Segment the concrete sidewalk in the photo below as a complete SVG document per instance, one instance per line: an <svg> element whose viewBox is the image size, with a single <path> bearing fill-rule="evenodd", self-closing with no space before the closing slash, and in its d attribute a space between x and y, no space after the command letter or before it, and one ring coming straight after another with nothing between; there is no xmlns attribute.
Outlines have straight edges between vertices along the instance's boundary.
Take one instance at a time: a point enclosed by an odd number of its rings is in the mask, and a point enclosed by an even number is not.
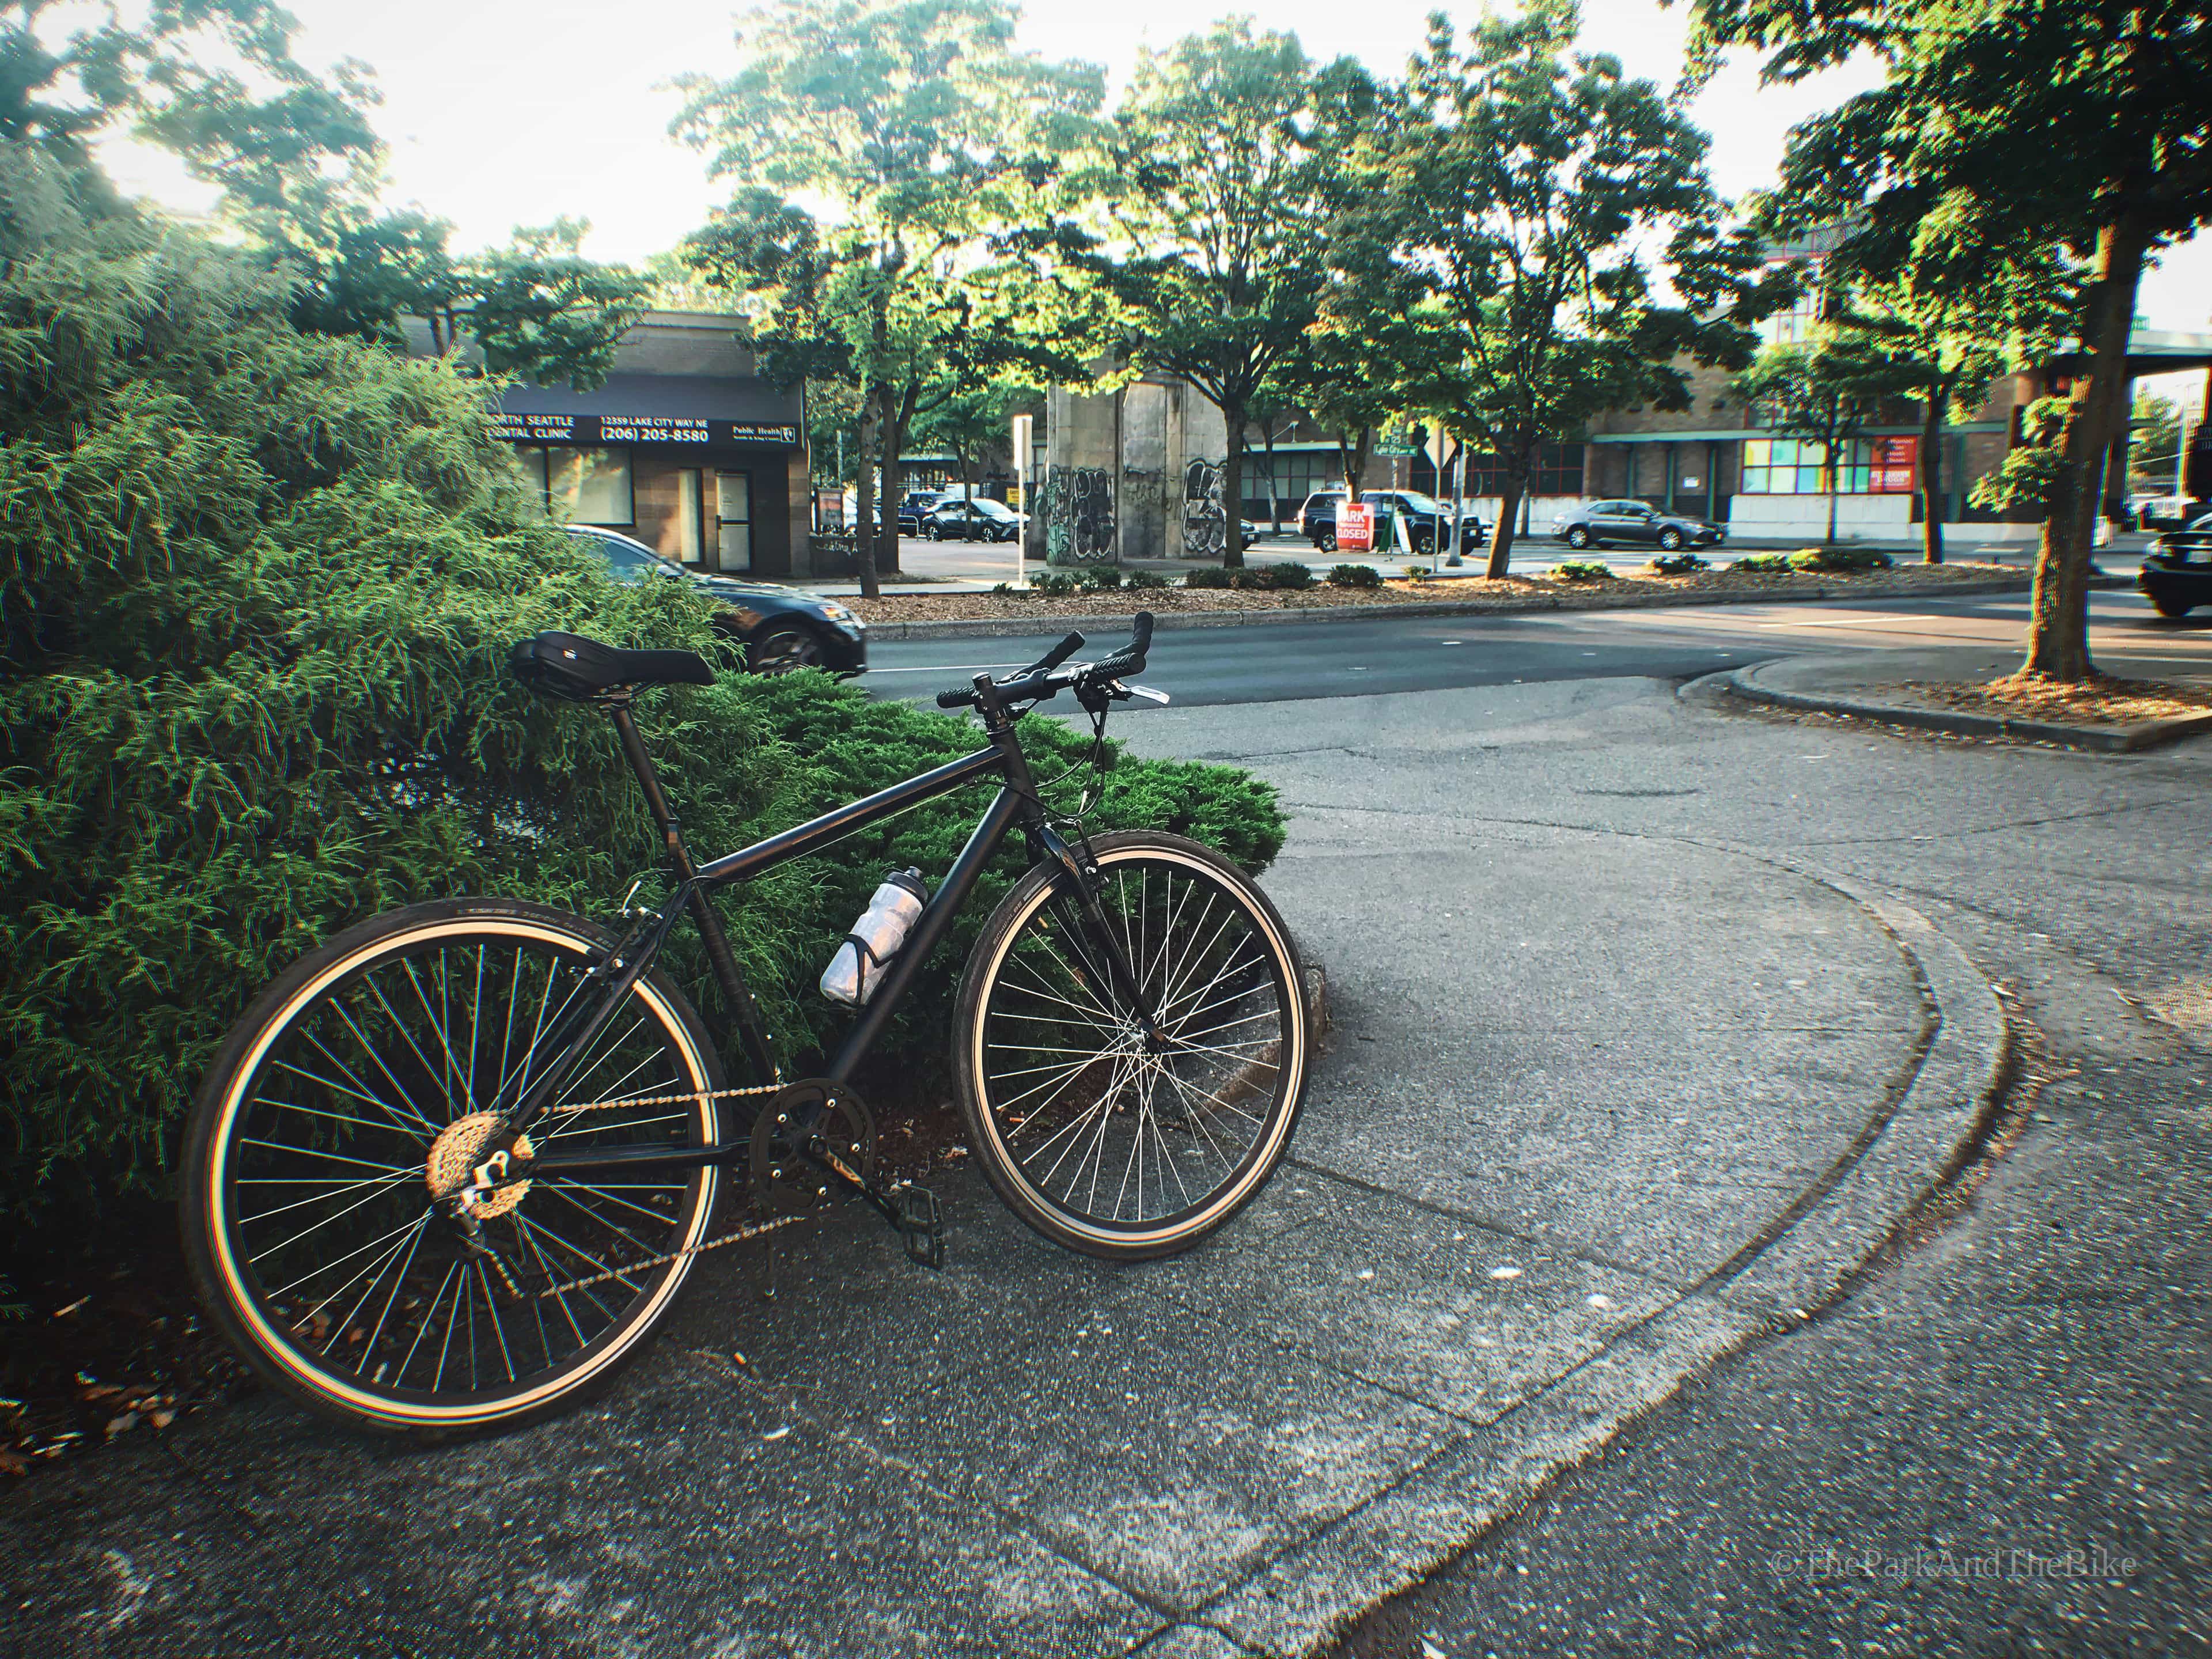
<svg viewBox="0 0 2212 1659"><path fill-rule="evenodd" d="M850 1207L785 1235L789 1249L707 1257L657 1348L594 1407L500 1440L421 1451L350 1440L264 1398L39 1479L0 1516L0 1650L61 1654L1052 1656L1298 1654L1453 1553L1723 1352L1802 1321L1971 1143L1996 1081L2004 1024L1986 984L1923 918L1872 887L1685 836L1514 823L1503 796L1478 835L1455 814L1501 786L1482 754L1455 751L1447 779L1421 750L1431 699L1360 699L1389 706L1391 753L1284 755L1307 800L1267 888L1330 976L1337 1033L1314 1081L1291 1164L1238 1222L1184 1258L1118 1270L1060 1253L1021 1228L973 1178L945 1182L952 1261L941 1276L913 1267L871 1217ZM1492 744L1514 745L1523 721L1605 720L1615 706L1679 720L1662 685L1609 682L1476 691ZM1151 752L1199 753L1262 729L1254 710L1217 708L1130 723Z"/></svg>

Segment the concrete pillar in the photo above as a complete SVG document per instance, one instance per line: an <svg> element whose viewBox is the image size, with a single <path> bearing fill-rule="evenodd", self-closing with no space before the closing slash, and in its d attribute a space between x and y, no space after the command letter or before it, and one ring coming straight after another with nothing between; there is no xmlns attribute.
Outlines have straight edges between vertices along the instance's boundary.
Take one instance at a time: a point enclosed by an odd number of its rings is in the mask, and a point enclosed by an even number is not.
<svg viewBox="0 0 2212 1659"><path fill-rule="evenodd" d="M1115 556L1120 394L1090 396L1054 390L1048 394L1045 476L1040 493L1046 561L1055 566L1112 562Z"/></svg>

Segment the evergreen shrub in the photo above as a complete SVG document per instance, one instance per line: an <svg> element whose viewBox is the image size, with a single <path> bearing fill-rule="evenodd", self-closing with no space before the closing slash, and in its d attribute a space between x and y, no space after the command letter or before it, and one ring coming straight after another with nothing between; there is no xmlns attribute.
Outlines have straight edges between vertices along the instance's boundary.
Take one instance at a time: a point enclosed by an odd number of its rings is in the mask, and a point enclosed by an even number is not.
<svg viewBox="0 0 2212 1659"><path fill-rule="evenodd" d="M1557 580L1577 583L1612 580L1613 573L1609 566L1601 562L1565 561L1555 565L1550 574Z"/></svg>
<svg viewBox="0 0 2212 1659"><path fill-rule="evenodd" d="M1789 556L1789 564L1797 570L1828 573L1856 573L1892 568L1892 556L1880 550L1840 546L1806 548Z"/></svg>
<svg viewBox="0 0 2212 1659"><path fill-rule="evenodd" d="M504 669L514 641L556 627L629 645L708 646L709 602L682 583L618 585L550 523L488 420L489 389L446 365L295 330L286 288L232 252L84 198L46 162L0 144L0 1230L118 1188L161 1188L179 1121L221 1036L256 990L312 945L356 920L420 899L469 893L519 894L603 917L658 851L605 719L526 694ZM868 696L813 672L647 693L638 719L696 848L722 852L977 746L963 720ZM892 858L941 875L982 804L969 790L725 895L734 945L791 1070L842 1026L810 987ZM1097 827L1152 826L1196 835L1257 869L1280 848L1281 820L1271 787L1218 766L1125 760L1111 775ZM974 933L1020 866L1018 846L1000 860L884 1050L912 1075L941 1074L954 983ZM1024 725L1042 779L1064 771L1088 738L1045 718ZM702 964L688 940L667 964L680 981L700 985Z"/></svg>
<svg viewBox="0 0 2212 1659"><path fill-rule="evenodd" d="M1380 571L1369 565L1349 563L1338 563L1328 572L1327 580L1330 586L1342 588L1365 589L1380 588L1384 580Z"/></svg>

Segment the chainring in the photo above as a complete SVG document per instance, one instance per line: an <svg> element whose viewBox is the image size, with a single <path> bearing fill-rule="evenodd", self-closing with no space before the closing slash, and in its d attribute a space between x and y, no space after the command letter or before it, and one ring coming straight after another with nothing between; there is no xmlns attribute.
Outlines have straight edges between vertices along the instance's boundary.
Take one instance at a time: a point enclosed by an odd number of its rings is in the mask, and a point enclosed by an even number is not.
<svg viewBox="0 0 2212 1659"><path fill-rule="evenodd" d="M749 1188L756 1206L782 1212L818 1207L837 1195L844 1185L832 1170L838 1169L862 1186L872 1184L876 1165L877 1133L872 1113L851 1085L810 1079L785 1086L761 1109L750 1136L748 1165Z"/></svg>

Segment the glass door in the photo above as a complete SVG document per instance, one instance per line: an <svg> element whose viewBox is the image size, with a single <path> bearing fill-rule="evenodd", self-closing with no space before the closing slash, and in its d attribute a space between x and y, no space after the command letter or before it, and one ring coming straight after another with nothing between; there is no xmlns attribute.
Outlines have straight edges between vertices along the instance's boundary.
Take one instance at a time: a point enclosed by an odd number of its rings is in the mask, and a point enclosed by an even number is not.
<svg viewBox="0 0 2212 1659"><path fill-rule="evenodd" d="M719 567L724 572L749 572L751 563L750 478L747 474L718 473L716 478L716 506Z"/></svg>
<svg viewBox="0 0 2212 1659"><path fill-rule="evenodd" d="M684 469L678 473L678 498L676 526L678 557L684 564L698 564L702 562L705 539L703 531L703 486L702 471Z"/></svg>

